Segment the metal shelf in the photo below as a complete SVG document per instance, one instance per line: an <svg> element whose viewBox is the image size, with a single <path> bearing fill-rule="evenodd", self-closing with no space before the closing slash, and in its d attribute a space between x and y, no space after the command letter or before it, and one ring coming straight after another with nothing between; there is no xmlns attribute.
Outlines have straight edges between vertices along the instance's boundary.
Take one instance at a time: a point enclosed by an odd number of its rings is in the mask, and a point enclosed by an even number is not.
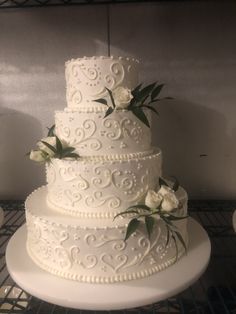
<svg viewBox="0 0 236 314"><path fill-rule="evenodd" d="M202 224L210 236L212 245L212 255L210 263L206 272L195 284L178 295L165 301L150 305L145 307L114 312L104 311L98 313L112 313L116 314L135 313L146 314L157 313L161 314L170 313L201 314L236 314L236 235L232 228L232 214L236 207L236 201L189 201L189 207L190 215L192 216ZM46 314L76 314L74 313L86 314L97 313L90 311L67 309L41 301L29 295L24 296L22 291L18 297L10 297L11 290L17 286L7 272L5 261L5 251L8 241L13 233L25 222L24 209L24 205L22 201L2 201L0 204L4 209L5 215L5 223L0 230L0 291L5 286L10 286L10 289L4 298L0 297L0 313L11 313ZM3 303L7 303L10 309L6 310L1 309ZM25 309L24 301L28 304Z"/></svg>
<svg viewBox="0 0 236 314"><path fill-rule="evenodd" d="M37 7L54 6L58 6L79 5L83 5L114 4L135 3L160 2L173 1L177 2L190 1L194 1L192 0L0 0L0 9L13 8Z"/></svg>

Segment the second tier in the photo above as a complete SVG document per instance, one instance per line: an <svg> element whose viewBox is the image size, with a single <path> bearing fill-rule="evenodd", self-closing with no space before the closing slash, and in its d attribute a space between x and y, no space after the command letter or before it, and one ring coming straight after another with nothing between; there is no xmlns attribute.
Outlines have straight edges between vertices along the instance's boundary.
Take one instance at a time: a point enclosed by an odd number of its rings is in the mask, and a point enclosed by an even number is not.
<svg viewBox="0 0 236 314"><path fill-rule="evenodd" d="M77 111L63 110L65 111L57 111L55 115L55 124L56 134L59 138L75 148L77 153L81 156L127 154L134 152L138 152L150 150L151 144L151 135L150 128L135 116L131 110L116 110L111 114L104 118L107 108L100 106L92 108L81 108ZM151 122L151 114L149 110L144 110L146 116L150 124Z"/></svg>
<svg viewBox="0 0 236 314"><path fill-rule="evenodd" d="M161 175L161 151L156 148L150 153L141 153L118 156L112 156L82 157L77 160L67 160L53 159L47 166L48 195L47 200L50 207L62 212L66 212L72 215L83 217L109 218L113 217L118 213L125 210L132 205L138 204L144 201L145 196L148 190L157 188L158 184L158 180Z"/></svg>

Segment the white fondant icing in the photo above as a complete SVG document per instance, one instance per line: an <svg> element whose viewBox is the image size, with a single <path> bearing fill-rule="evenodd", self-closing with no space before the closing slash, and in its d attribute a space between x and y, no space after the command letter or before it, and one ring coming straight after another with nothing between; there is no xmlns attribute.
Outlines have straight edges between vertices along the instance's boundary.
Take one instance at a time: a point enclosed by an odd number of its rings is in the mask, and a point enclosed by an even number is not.
<svg viewBox="0 0 236 314"><path fill-rule="evenodd" d="M118 219L114 221L113 219L81 219L62 214L49 208L45 202L47 190L43 187L32 193L28 198L26 202L26 215L28 232L27 243L27 250L32 259L42 268L49 272L62 277L83 282L109 283L136 279L148 276L167 267L175 262L175 257L176 251L173 241L166 247L166 229L164 223L158 219L155 231L149 241L144 224L139 228L135 236L130 238L124 243L124 235L127 227L128 219ZM187 243L187 220L176 221L176 225L186 243ZM182 188L179 193L179 197L183 203L183 207L180 214L187 212L186 201L187 203L186 194ZM183 248L179 242L179 257L184 253Z"/></svg>
<svg viewBox="0 0 236 314"><path fill-rule="evenodd" d="M60 111L56 112L55 117L55 131L58 137L66 142L71 146L75 147L77 152L80 156L99 155L103 155L126 154L138 152L147 151L151 149L151 133L149 128L134 115L131 111L125 110L117 110L104 119L105 111L102 107L100 110L92 110L83 111L79 110L74 112ZM145 113L150 123L151 120L151 114L149 110L145 110Z"/></svg>
<svg viewBox="0 0 236 314"><path fill-rule="evenodd" d="M137 68L139 63L134 60L131 60L127 58L112 58L108 57L100 58L87 58L83 58L73 59L66 63L66 69L67 103L68 107L75 108L83 107L85 106L90 107L98 104L94 100L101 98L106 98L110 104L110 100L106 88L112 90L121 85L131 89L134 89L138 84L138 73Z"/></svg>
<svg viewBox="0 0 236 314"><path fill-rule="evenodd" d="M47 198L49 206L76 216L89 217L113 217L120 212L132 205L137 204L143 201L146 194L149 189L153 189L157 186L158 180L161 174L161 152L157 149L154 153L143 156L133 158L129 155L111 160L106 160L100 156L93 160L85 157L76 161L53 159L47 166L48 196ZM142 167L138 167L141 163Z"/></svg>
<svg viewBox="0 0 236 314"><path fill-rule="evenodd" d="M172 238L167 245L167 231L163 220L157 220L155 230L150 239L143 223L125 243L124 238L131 215L124 217L120 216L114 220L115 215L133 205L143 203L148 190L157 188L158 180L161 175L161 151L151 147L151 131L129 110L115 110L109 117L103 118L108 107L95 101L99 98L106 98L110 102L106 88L113 90L120 85L132 89L138 85L138 61L130 58L114 57L85 57L66 61L67 107L63 112L55 112L56 127L55 131L59 138L75 148L80 157L78 160L68 159L52 159L47 166L47 179L48 185L33 192L26 200L27 242L27 250L29 255L37 265L51 273L72 280L93 283L112 283L142 278L164 269L176 261L176 249ZM187 215L187 194L181 187L176 194L182 206L175 214L181 216ZM186 244L188 240L187 231L187 220L173 221ZM185 250L178 240L178 259ZM150 112L146 110L146 116L150 122Z"/></svg>

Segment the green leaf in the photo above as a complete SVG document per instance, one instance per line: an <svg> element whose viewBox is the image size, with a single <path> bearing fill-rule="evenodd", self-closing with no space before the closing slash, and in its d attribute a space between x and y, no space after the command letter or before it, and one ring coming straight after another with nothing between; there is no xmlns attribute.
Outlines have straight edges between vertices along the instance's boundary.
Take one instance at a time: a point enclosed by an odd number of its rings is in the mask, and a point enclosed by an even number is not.
<svg viewBox="0 0 236 314"><path fill-rule="evenodd" d="M174 235L173 236L173 232L171 238L173 239L176 250L175 263L177 261L179 253L178 252L178 247L176 239Z"/></svg>
<svg viewBox="0 0 236 314"><path fill-rule="evenodd" d="M142 104L145 101L152 91L156 84L157 83L153 83L149 85L148 85L141 90L139 92L137 96L136 97L137 101L141 102Z"/></svg>
<svg viewBox="0 0 236 314"><path fill-rule="evenodd" d="M172 221L176 221L181 220L188 218L188 216L178 216L180 217L172 215L169 214L169 215L168 219Z"/></svg>
<svg viewBox="0 0 236 314"><path fill-rule="evenodd" d="M106 112L103 118L104 118L110 115L114 110L112 107L109 107Z"/></svg>
<svg viewBox="0 0 236 314"><path fill-rule="evenodd" d="M102 103L103 104L107 106L108 106L107 101L106 99L101 98L99 99L93 100L96 102Z"/></svg>
<svg viewBox="0 0 236 314"><path fill-rule="evenodd" d="M61 153L61 158L63 158L67 156L67 154L71 153L75 151L75 148L73 147L67 147L63 148L63 149Z"/></svg>
<svg viewBox="0 0 236 314"><path fill-rule="evenodd" d="M62 151L63 151L63 147L61 142L59 138L56 136L56 149L58 154L61 155Z"/></svg>
<svg viewBox="0 0 236 314"><path fill-rule="evenodd" d="M57 152L56 148L48 143L44 141L41 141L41 142L56 154Z"/></svg>
<svg viewBox="0 0 236 314"><path fill-rule="evenodd" d="M132 111L135 116L140 120L148 127L150 128L150 125L148 120L145 114L142 109L143 108L138 107L134 107L133 109L132 107Z"/></svg>
<svg viewBox="0 0 236 314"><path fill-rule="evenodd" d="M145 219L145 224L149 239L150 239L151 235L152 234L155 222L155 219L154 218L150 216L146 216Z"/></svg>
<svg viewBox="0 0 236 314"><path fill-rule="evenodd" d="M66 147L64 148L63 149L63 153L70 153L74 151L76 149L73 147Z"/></svg>
<svg viewBox="0 0 236 314"><path fill-rule="evenodd" d="M106 89L108 92L111 99L112 105L115 110L116 105L115 107L115 103L112 92L110 89L106 88Z"/></svg>
<svg viewBox="0 0 236 314"><path fill-rule="evenodd" d="M158 208L156 209L151 209L152 213L150 214L153 215L153 216L157 214L159 217L160 215L160 209Z"/></svg>
<svg viewBox="0 0 236 314"><path fill-rule="evenodd" d="M179 188L180 185L178 179L174 176L170 176L174 179L174 183L172 189L176 192Z"/></svg>
<svg viewBox="0 0 236 314"><path fill-rule="evenodd" d="M164 85L165 84L159 84L161 85L157 85L153 90L151 94L151 100L154 101L157 96L158 96L162 89Z"/></svg>
<svg viewBox="0 0 236 314"><path fill-rule="evenodd" d="M65 157L78 159L80 157L79 154L75 153L69 153L64 156Z"/></svg>
<svg viewBox="0 0 236 314"><path fill-rule="evenodd" d="M178 231L174 231L178 238L185 250L186 253L187 251L187 247L182 236Z"/></svg>
<svg viewBox="0 0 236 314"><path fill-rule="evenodd" d="M134 210L129 210L131 211L124 211L115 215L113 219L113 220L117 218L118 216L122 216L133 213L138 215L139 214L138 211Z"/></svg>
<svg viewBox="0 0 236 314"><path fill-rule="evenodd" d="M177 228L169 219L161 214L160 215L161 219L168 225L172 227L173 228Z"/></svg>
<svg viewBox="0 0 236 314"><path fill-rule="evenodd" d="M49 128L48 127L48 132L47 137L54 137L55 135L54 130L55 132L55 123L54 125Z"/></svg>
<svg viewBox="0 0 236 314"><path fill-rule="evenodd" d="M125 241L135 232L140 224L140 221L136 218L135 218L131 220L128 225L126 232Z"/></svg>
<svg viewBox="0 0 236 314"><path fill-rule="evenodd" d="M139 84L136 88L131 91L131 93L135 99L136 95L137 96L142 85L142 84L143 83Z"/></svg>
<svg viewBox="0 0 236 314"><path fill-rule="evenodd" d="M137 204L139 205L133 205L127 208L127 210L134 208L142 209L145 210L150 211L151 210L147 205L141 204Z"/></svg>
<svg viewBox="0 0 236 314"><path fill-rule="evenodd" d="M170 232L169 227L170 226L166 225L167 233L167 237L165 246L167 247L169 243L170 237Z"/></svg>
<svg viewBox="0 0 236 314"><path fill-rule="evenodd" d="M161 100L173 100L175 98L171 97L165 97L163 98L159 99Z"/></svg>
<svg viewBox="0 0 236 314"><path fill-rule="evenodd" d="M162 186L163 185L169 187L168 183L163 179L164 178L159 177L159 185Z"/></svg>
<svg viewBox="0 0 236 314"><path fill-rule="evenodd" d="M151 106L147 105L141 105L141 107L144 107L149 109L158 115L159 115L159 114L155 108Z"/></svg>

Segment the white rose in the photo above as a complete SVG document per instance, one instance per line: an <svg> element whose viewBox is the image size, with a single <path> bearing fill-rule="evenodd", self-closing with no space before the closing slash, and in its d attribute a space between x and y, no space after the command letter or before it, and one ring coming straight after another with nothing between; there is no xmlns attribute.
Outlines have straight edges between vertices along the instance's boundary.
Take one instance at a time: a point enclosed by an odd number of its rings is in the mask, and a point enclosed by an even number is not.
<svg viewBox="0 0 236 314"><path fill-rule="evenodd" d="M56 147L56 137L52 136L54 137L48 137L44 138L40 141L37 143L37 147L38 146L40 150L42 150L47 153L50 157L53 157L54 156L54 152L48 147L43 143L42 142L42 141L46 142L51 145L51 146Z"/></svg>
<svg viewBox="0 0 236 314"><path fill-rule="evenodd" d="M147 193L145 200L145 205L149 207L150 208L157 208L160 204L162 200L162 196L155 192L156 191L151 190L150 189Z"/></svg>
<svg viewBox="0 0 236 314"><path fill-rule="evenodd" d="M41 162L45 161L45 160L41 151L35 150L31 150L29 157L30 159L37 162Z"/></svg>
<svg viewBox="0 0 236 314"><path fill-rule="evenodd" d="M166 211L167 212L171 212L172 210L177 208L179 204L179 202L175 194L176 193L171 192L166 194L163 197L162 206L162 210Z"/></svg>
<svg viewBox="0 0 236 314"><path fill-rule="evenodd" d="M127 108L130 103L130 102L133 97L133 96L130 89L123 87L119 86L121 87L118 87L112 92L114 99L116 107L116 108L120 109L124 109Z"/></svg>
<svg viewBox="0 0 236 314"><path fill-rule="evenodd" d="M162 197L163 196L170 193L174 193L174 192L170 187L163 185L162 185L158 192L158 195L159 193Z"/></svg>

